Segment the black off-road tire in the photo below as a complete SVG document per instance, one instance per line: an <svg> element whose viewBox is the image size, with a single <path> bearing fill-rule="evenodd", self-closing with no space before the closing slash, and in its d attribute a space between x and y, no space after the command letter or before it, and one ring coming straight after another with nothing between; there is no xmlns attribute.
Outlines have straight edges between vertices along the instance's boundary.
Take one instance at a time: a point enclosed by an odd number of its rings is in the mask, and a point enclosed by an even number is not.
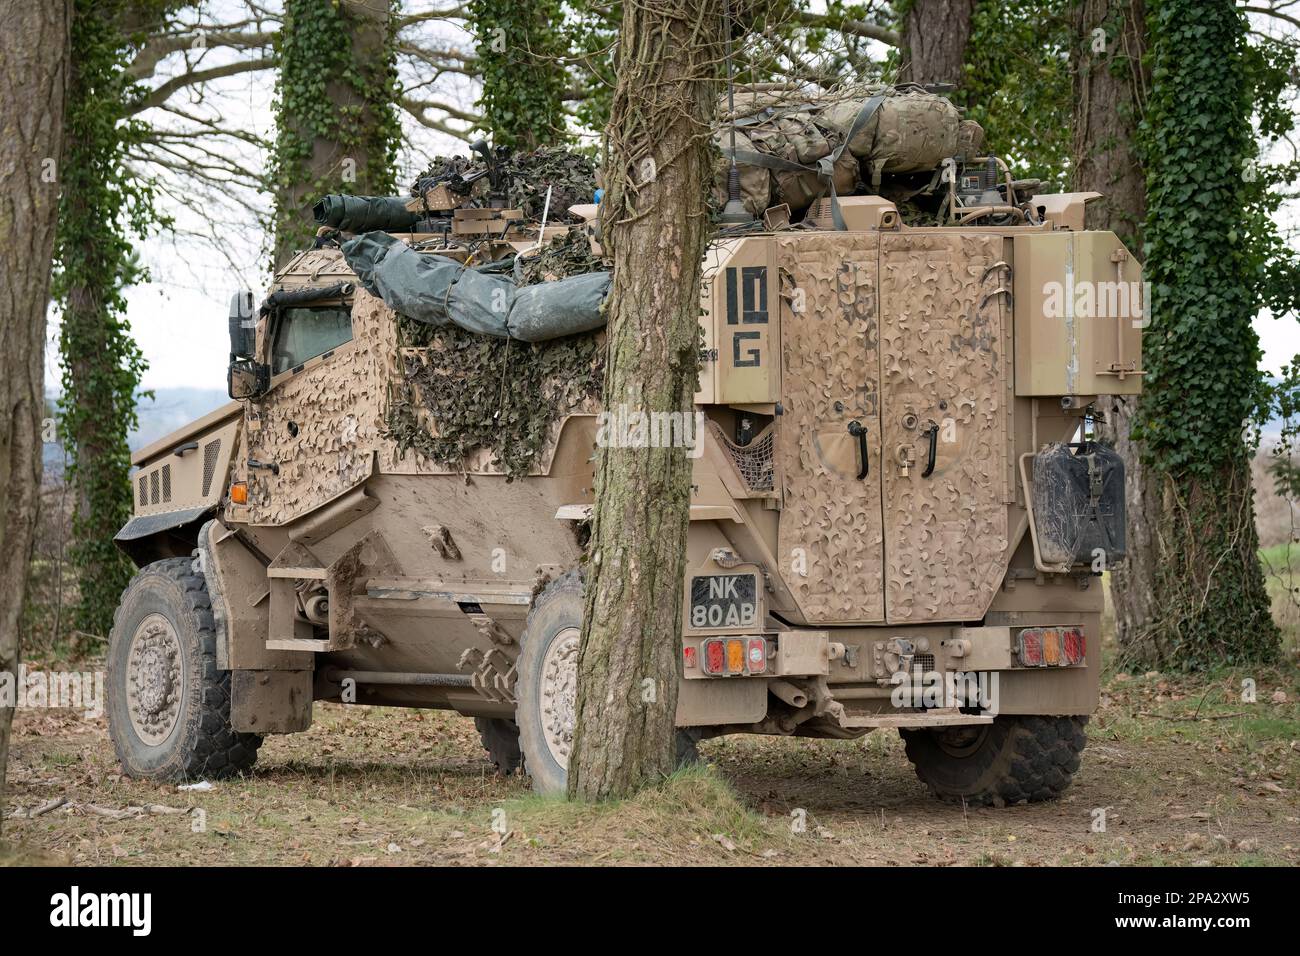
<svg viewBox="0 0 1300 956"><path fill-rule="evenodd" d="M1002 806L1056 799L1067 789L1080 764L1081 755L1086 745L1086 717L1066 716L1000 715L984 727L931 730L900 730L907 754L919 779L940 799L977 806Z"/></svg>
<svg viewBox="0 0 1300 956"><path fill-rule="evenodd" d="M511 775L518 771L523 763L519 740L519 729L517 723L510 719L476 717L474 720L483 746L497 771L503 775Z"/></svg>
<svg viewBox="0 0 1300 956"><path fill-rule="evenodd" d="M703 732L698 728L680 728L676 734L676 765L679 769L701 763L702 759L698 751L698 743L703 737Z"/></svg>
<svg viewBox="0 0 1300 956"><path fill-rule="evenodd" d="M584 607L583 582L579 571L575 568L549 584L536 599L526 620L517 667L516 695L517 699L516 721L525 772L531 777L534 790L542 794L561 795L567 792L567 766L559 763L547 743L541 710L543 667L547 651L557 637L570 629L581 630ZM700 731L689 728L677 731L677 766L694 763L699 760L696 744L701 737Z"/></svg>
<svg viewBox="0 0 1300 956"><path fill-rule="evenodd" d="M147 565L136 574L124 592L114 617L107 659L107 707L110 734L121 765L128 776L161 781L224 778L249 770L255 763L261 735L237 732L230 725L231 672L219 670L216 663L216 631L205 580L190 558L171 558ZM138 629L155 614L169 624L179 649L175 659L177 678L173 686L178 704L174 724L165 738L153 743L144 739L133 724L128 696L131 645Z"/></svg>

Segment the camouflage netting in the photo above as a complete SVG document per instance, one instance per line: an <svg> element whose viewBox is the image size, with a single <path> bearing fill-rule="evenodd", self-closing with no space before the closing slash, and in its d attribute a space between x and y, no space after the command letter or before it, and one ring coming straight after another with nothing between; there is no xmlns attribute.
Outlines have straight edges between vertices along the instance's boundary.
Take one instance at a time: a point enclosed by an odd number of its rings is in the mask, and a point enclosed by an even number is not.
<svg viewBox="0 0 1300 956"><path fill-rule="evenodd" d="M522 285L555 280L609 269L610 265L593 253L590 241L586 234L574 228L552 239L539 251L518 258L515 273L516 281Z"/></svg>
<svg viewBox="0 0 1300 956"><path fill-rule="evenodd" d="M548 186L552 189L547 223L570 223L580 221L568 212L570 206L593 203L596 186L595 167L585 156L560 148L543 147L531 152L512 154L501 164L509 207L521 209L529 220L541 220Z"/></svg>
<svg viewBox="0 0 1300 956"><path fill-rule="evenodd" d="M547 217L548 223L574 223L580 220L568 212L570 206L595 202L596 177L594 165L586 156L556 147L543 147L530 152L504 153L498 161L501 195L508 207L520 209L526 219L536 222L541 220L546 202L547 187L551 187L551 201ZM423 197L428 189L445 182L470 205L485 205L490 196L491 188L482 159L459 156L439 156L412 182L411 195ZM465 187L463 180L481 174Z"/></svg>
<svg viewBox="0 0 1300 956"><path fill-rule="evenodd" d="M604 375L603 333L595 330L532 343L479 334L451 323L459 313L449 314L447 323L438 315L422 315L423 322L399 313L398 324L402 341L401 381L389 399L388 429L402 451L415 451L441 466L456 469L465 467L467 457L489 449L493 465L511 479L528 474L540 461L562 416L598 402ZM595 169L587 157L558 148L544 148L512 154L496 150L498 196L534 223L541 220L548 187L552 188L548 224L576 223L569 206L594 202ZM550 241L543 249L518 259L513 278L519 304L533 301L524 288L558 280L588 275L597 284L607 267L593 252L588 238L575 229ZM492 188L481 157L438 157L412 182L411 195L423 197L429 189L445 184L468 206L487 206ZM550 326L544 312L521 320L510 333L527 337L532 325ZM358 259L363 284L375 278ZM420 292L411 279L405 291Z"/></svg>
<svg viewBox="0 0 1300 956"><path fill-rule="evenodd" d="M389 399L388 431L403 451L414 450L442 466L461 469L466 456L484 448L493 451L493 464L511 480L526 475L539 461L552 436L553 426L564 416L600 398L604 375L603 334L580 334L536 344L490 338L455 327L436 328L398 317L403 344L420 350L403 353L403 385Z"/></svg>

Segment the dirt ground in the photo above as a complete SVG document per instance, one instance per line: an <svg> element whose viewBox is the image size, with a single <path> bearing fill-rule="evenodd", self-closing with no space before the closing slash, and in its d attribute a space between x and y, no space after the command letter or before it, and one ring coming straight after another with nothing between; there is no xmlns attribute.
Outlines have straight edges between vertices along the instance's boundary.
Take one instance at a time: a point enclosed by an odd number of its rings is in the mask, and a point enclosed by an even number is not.
<svg viewBox="0 0 1300 956"><path fill-rule="evenodd" d="M1195 682L1153 675L1108 678L1079 776L1062 801L1001 809L969 809L937 803L914 777L896 732L879 732L853 742L730 737L703 743L705 762L633 800L595 807L533 797L524 779L494 776L470 720L442 713L318 704L314 727L305 734L267 739L254 773L196 793L121 778L103 720L89 721L70 711L19 710L10 769L6 861L84 865L191 864L340 865L774 864L783 865L1300 864L1300 667L1291 648L1285 666L1257 674L1225 672ZM1241 701L1245 677L1256 681L1256 703ZM38 816L25 815L61 799L67 802Z"/></svg>

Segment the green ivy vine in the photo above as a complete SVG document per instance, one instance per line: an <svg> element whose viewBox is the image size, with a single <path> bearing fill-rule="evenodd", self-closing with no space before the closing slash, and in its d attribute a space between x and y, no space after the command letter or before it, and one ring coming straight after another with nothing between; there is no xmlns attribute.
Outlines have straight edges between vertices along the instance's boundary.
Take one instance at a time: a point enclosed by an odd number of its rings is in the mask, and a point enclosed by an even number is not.
<svg viewBox="0 0 1300 956"><path fill-rule="evenodd" d="M136 38L128 37L119 26L129 9L125 0L76 0L72 25L71 81L65 121L64 152L59 164L61 195L52 293L62 312L59 342L62 370L59 429L69 463L65 477L76 493L70 561L78 573L79 597L72 622L79 631L100 636L108 634L117 602L133 571L130 561L113 545L113 537L132 514L128 433L136 426L137 393L146 364L126 321L125 289L147 277L135 253L133 240L167 221L157 213L155 186L133 173L126 160L129 149L146 135L146 125L128 117L124 106L140 93L125 72ZM167 5L152 4L157 14ZM130 11L140 13L139 2Z"/></svg>
<svg viewBox="0 0 1300 956"><path fill-rule="evenodd" d="M1230 0L1151 0L1149 13L1152 84L1142 131L1142 148L1147 172L1146 279L1150 284L1149 325L1144 334L1144 388L1134 433L1164 487L1163 527L1158 530L1162 576L1159 586L1167 624L1153 637L1154 659L1184 667L1272 660L1279 642L1259 564L1250 482L1247 426L1269 402L1266 384L1258 369L1260 347L1252 322L1260 303L1265 205L1250 171L1256 159L1251 120L1254 103L1244 18Z"/></svg>
<svg viewBox="0 0 1300 956"><path fill-rule="evenodd" d="M276 84L277 137L270 159L270 188L275 197L273 230L276 263L281 265L290 252L307 246L316 230L310 207L320 196L330 193L389 195L395 191L395 169L401 132L396 105L400 96L396 65L396 16L399 0L388 0L386 17L360 16L356 4L335 0L285 0L283 24L276 47L279 66ZM332 146L332 154L323 157L321 143Z"/></svg>
<svg viewBox="0 0 1300 956"><path fill-rule="evenodd" d="M482 92L478 104L494 144L530 150L541 145L558 145L569 141L563 104L569 77L564 63L568 53L561 0L470 0L468 7L477 48L477 67L482 79Z"/></svg>

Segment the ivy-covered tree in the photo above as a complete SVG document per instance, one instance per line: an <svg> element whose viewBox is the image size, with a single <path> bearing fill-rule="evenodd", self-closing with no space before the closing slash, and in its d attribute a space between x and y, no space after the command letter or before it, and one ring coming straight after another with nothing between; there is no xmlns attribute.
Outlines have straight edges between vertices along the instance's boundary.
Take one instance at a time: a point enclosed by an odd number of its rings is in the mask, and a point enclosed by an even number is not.
<svg viewBox="0 0 1300 956"><path fill-rule="evenodd" d="M316 230L311 207L320 196L331 193L374 195L391 194L395 188L395 167L400 136L396 107L399 97L396 66L396 0L285 0L283 25L276 40L279 69L276 85L277 136L271 160L271 189L274 195L274 262L281 266L296 250L307 247Z"/></svg>
<svg viewBox="0 0 1300 956"><path fill-rule="evenodd" d="M136 399L145 361L131 335L125 316L125 290L144 276L131 241L157 222L151 185L133 174L126 160L128 150L146 134L142 124L126 116L126 105L133 97L133 83L126 72L133 45L125 24L147 22L161 16L167 5L119 0L75 0L71 31L71 71L60 172L62 181L53 290L61 311L59 343L62 369L59 429L70 459L66 475L76 491L70 560L79 577L79 600L72 619L78 630L98 636L108 633L117 601L133 570L112 542L132 511L127 435L136 424Z"/></svg>
<svg viewBox="0 0 1300 956"><path fill-rule="evenodd" d="M478 103L484 123L494 143L524 150L568 140L564 102L568 84L565 62L568 52L563 7L559 0L469 0L470 25L477 43L477 62L482 81L482 92Z"/></svg>
<svg viewBox="0 0 1300 956"><path fill-rule="evenodd" d="M1246 429L1265 396L1259 369L1260 348L1252 323L1258 305L1257 244L1249 237L1256 216L1245 187L1255 156L1245 20L1231 0L1148 0L1152 79L1143 140L1147 174L1146 277L1151 284L1150 323L1144 336L1145 386L1135 429L1147 463L1156 472L1161 498L1154 583L1159 617L1125 649L1135 662L1191 668L1213 664L1269 661L1277 656L1279 643L1258 557Z"/></svg>
<svg viewBox="0 0 1300 956"><path fill-rule="evenodd" d="M1147 52L1147 26L1144 0L1077 0L1072 8L1073 150L1071 188L1079 192L1096 191L1103 195L1086 206L1087 228L1113 231L1141 262L1145 254L1142 235L1147 213L1146 179L1139 148L1140 129L1150 80ZM1125 464L1126 535L1127 559L1110 570L1109 582L1117 637L1121 648L1140 643L1161 615L1156 577L1160 570L1155 534L1161 527L1162 496L1158 478L1142 457L1139 444L1131 436L1139 396L1101 396L1098 404L1102 416L1097 435L1117 450Z"/></svg>

